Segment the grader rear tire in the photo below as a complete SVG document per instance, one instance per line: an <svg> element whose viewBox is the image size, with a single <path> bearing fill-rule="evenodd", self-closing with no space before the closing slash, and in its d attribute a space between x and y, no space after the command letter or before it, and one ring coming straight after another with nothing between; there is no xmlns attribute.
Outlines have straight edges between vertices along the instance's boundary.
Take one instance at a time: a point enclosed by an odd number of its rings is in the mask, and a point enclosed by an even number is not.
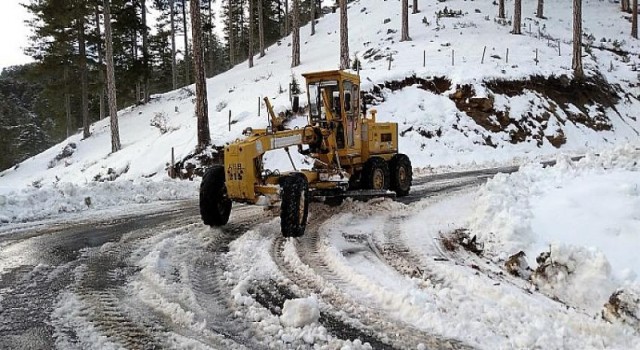
<svg viewBox="0 0 640 350"><path fill-rule="evenodd" d="M412 166L409 157L404 154L397 154L389 161L391 178L391 184L390 186L391 190L395 191L398 197L402 197L408 195L412 184Z"/></svg>
<svg viewBox="0 0 640 350"><path fill-rule="evenodd" d="M298 173L285 176L280 180L281 190L281 231L284 237L299 237L303 235L307 224L309 200L308 181L304 175Z"/></svg>
<svg viewBox="0 0 640 350"><path fill-rule="evenodd" d="M386 161L379 157L371 157L364 164L361 176L361 187L365 189L382 190L388 189L390 185L390 174L388 165Z"/></svg>
<svg viewBox="0 0 640 350"><path fill-rule="evenodd" d="M200 188L200 212L204 224L211 226L220 226L224 225L228 222L231 210L232 202L228 197L225 182L225 177L224 166L216 165L207 170L203 177Z"/></svg>

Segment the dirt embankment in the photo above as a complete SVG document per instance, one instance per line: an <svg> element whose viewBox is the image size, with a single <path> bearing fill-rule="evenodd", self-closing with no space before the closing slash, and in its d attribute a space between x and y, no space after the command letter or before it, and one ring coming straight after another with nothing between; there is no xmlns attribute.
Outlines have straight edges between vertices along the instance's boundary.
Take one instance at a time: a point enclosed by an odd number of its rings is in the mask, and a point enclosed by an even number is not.
<svg viewBox="0 0 640 350"><path fill-rule="evenodd" d="M377 85L370 91L364 94L364 99L367 104L377 104L384 101L384 90L395 91L412 86L441 95L446 94L456 105L459 110L464 112L480 126L491 133L505 132L513 144L534 140L540 147L545 139L554 146L558 148L567 141L562 127L568 123L585 126L597 131L612 130L612 125L606 114L607 109L614 109L620 97L614 88L601 77L593 77L583 81L576 81L564 76L550 77L533 76L525 80L493 80L483 84L487 90L486 97L477 95L473 85L457 85L452 89L452 82L445 77L423 78L412 76L400 81L393 81ZM537 96L537 102L544 101L543 108L539 105L522 115L511 115L509 106L496 106L495 99L496 94L511 98L532 93ZM427 138L439 137L442 130L416 130L412 128L403 132L414 131ZM559 125L555 130L546 130L553 124L548 122L554 116ZM496 147L489 134L483 138L486 145Z"/></svg>

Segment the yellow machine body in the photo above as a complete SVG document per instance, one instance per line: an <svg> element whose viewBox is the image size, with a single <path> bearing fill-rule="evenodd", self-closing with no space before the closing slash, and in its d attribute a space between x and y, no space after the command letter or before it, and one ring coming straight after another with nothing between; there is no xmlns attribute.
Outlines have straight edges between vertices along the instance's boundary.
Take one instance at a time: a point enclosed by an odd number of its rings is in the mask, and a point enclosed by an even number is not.
<svg viewBox="0 0 640 350"><path fill-rule="evenodd" d="M282 122L273 112L269 101L264 99L271 117L271 125L268 129L246 130L246 138L232 143L225 147L224 159L226 191L229 198L237 202L258 203L260 196L277 196L279 192L279 178L284 174L274 173L264 169L262 157L266 152L276 149L284 149L288 151L293 146L316 160L312 169L299 170L307 179L310 190L346 190L349 186L350 178L357 175L362 169L364 163L371 157L376 156L388 161L398 152L398 132L397 123L376 123L376 110L371 110L368 116L361 111L360 92L360 80L358 76L344 71L326 71L305 74L309 105L308 126L299 129L287 130L283 127ZM308 149L303 149L302 145L307 145Z"/></svg>

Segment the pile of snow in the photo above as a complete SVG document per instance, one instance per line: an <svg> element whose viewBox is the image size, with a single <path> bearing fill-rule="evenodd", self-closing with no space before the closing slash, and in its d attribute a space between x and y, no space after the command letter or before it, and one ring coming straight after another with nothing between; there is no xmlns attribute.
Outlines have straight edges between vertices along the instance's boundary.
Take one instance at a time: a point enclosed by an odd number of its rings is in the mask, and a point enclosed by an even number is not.
<svg viewBox="0 0 640 350"><path fill-rule="evenodd" d="M306 298L290 299L285 301L280 319L284 326L293 327L302 327L317 322L320 316L320 311L318 305L318 300L314 295Z"/></svg>

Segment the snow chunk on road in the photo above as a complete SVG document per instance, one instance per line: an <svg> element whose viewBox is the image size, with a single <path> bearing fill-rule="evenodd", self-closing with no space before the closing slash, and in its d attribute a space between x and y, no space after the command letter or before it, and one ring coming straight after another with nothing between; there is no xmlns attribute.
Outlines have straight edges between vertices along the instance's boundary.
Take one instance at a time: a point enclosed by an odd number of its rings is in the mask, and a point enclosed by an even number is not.
<svg viewBox="0 0 640 350"><path fill-rule="evenodd" d="M317 297L313 296L309 296L311 297L286 300L283 307L282 315L280 318L281 322L284 326L295 327L297 328L317 322L319 320L320 314Z"/></svg>

